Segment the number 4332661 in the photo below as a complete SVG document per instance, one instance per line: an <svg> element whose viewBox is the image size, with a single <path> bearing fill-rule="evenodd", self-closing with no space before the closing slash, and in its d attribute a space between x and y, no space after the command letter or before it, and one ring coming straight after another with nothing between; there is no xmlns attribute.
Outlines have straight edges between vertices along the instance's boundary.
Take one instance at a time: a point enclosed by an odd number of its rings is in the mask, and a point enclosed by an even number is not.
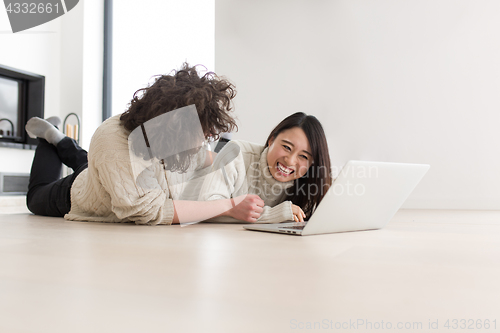
<svg viewBox="0 0 500 333"><path fill-rule="evenodd" d="M471 319L451 319L453 320L448 319L443 326L448 329L491 329L489 328L496 330L497 326L496 319L491 321L488 319L483 320L479 319L475 320Z"/></svg>
<svg viewBox="0 0 500 333"><path fill-rule="evenodd" d="M7 7L6 6L6 10L9 14L11 13L20 14L18 13L27 14L38 14L45 13L49 14L53 12L59 13L59 3L54 4L48 3L47 4L41 3L9 3Z"/></svg>

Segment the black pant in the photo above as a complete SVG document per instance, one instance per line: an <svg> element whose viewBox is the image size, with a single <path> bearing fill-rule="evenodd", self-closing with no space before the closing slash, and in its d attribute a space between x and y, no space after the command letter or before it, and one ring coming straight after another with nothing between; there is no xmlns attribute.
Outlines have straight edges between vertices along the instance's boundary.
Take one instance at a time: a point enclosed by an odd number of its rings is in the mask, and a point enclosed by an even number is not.
<svg viewBox="0 0 500 333"><path fill-rule="evenodd" d="M40 215L58 217L62 217L71 210L70 192L71 187L76 177L88 167L87 152L77 145L76 140L66 137L58 143L57 147L49 143L43 139L39 139L39 143L36 149L31 171L27 196L27 203L28 209L36 215ZM74 173L61 179L62 163L73 169Z"/></svg>

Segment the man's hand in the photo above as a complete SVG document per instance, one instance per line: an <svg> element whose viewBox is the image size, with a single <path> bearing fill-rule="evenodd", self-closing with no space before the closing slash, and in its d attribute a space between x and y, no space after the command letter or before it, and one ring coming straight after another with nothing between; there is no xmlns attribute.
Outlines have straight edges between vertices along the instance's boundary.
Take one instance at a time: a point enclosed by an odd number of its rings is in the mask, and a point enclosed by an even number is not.
<svg viewBox="0 0 500 333"><path fill-rule="evenodd" d="M234 200L234 207L227 212L227 216L228 215L236 219L241 220L247 222L253 223L257 221L263 211L264 201L257 195L248 195L243 195L230 200Z"/></svg>
<svg viewBox="0 0 500 333"><path fill-rule="evenodd" d="M292 204L292 208L293 216L295 222L304 222L304 220L306 217L306 215L300 207L296 205Z"/></svg>

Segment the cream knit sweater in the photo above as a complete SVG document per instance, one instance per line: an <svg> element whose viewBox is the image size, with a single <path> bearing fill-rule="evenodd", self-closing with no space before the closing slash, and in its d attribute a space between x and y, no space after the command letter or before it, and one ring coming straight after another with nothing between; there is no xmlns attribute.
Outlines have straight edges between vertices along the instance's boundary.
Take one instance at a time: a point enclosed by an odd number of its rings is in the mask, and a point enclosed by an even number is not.
<svg viewBox="0 0 500 333"><path fill-rule="evenodd" d="M120 124L120 114L108 119L97 129L92 138L88 156L88 168L78 175L71 188L71 211L64 217L69 220L80 221L115 222L134 222L138 224L171 224L174 216L173 200L179 199L188 178L193 172L182 174L165 171L159 161L145 161L129 153L128 135L131 133ZM198 155L192 169L196 169L196 165L202 165L205 158L205 151L201 150Z"/></svg>
<svg viewBox="0 0 500 333"><path fill-rule="evenodd" d="M202 200L213 200L230 198L231 192L234 197L246 194L256 194L264 201L265 205L264 210L257 222L258 223L277 223L287 221L293 221L293 215L291 201L284 201L286 195L285 190L291 191L295 182L279 182L272 177L267 164L267 155L268 149L261 145L243 141L232 140L223 149L230 149L230 145L238 145L240 148L240 153L232 162L225 166L225 170L229 180L229 189L224 179L220 169L207 175L201 189L199 199ZM219 217L207 220L211 222L242 222L230 217Z"/></svg>

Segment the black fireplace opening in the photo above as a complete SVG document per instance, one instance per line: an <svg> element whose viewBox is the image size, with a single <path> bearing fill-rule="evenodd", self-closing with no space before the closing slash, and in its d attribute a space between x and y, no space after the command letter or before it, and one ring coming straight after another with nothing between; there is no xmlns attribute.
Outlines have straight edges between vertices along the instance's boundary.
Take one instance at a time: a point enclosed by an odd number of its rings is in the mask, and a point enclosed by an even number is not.
<svg viewBox="0 0 500 333"><path fill-rule="evenodd" d="M34 149L38 141L29 137L25 130L26 123L30 118L37 116L44 119L44 100L45 80L44 76L5 66L0 65L0 147L6 147L26 149Z"/></svg>

